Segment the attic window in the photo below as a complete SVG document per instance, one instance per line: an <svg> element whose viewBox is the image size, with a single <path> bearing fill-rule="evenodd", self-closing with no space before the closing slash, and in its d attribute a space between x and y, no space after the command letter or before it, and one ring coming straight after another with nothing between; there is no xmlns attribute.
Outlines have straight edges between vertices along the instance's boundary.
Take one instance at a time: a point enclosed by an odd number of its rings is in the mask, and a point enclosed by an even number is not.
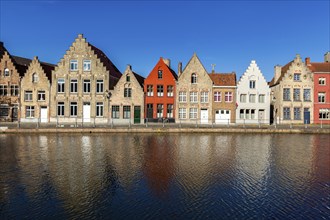
<svg viewBox="0 0 330 220"><path fill-rule="evenodd" d="M162 79L163 77L163 71L162 70L158 70L158 79Z"/></svg>
<svg viewBox="0 0 330 220"><path fill-rule="evenodd" d="M32 82L38 82L38 77L37 73L34 73L32 76Z"/></svg>
<svg viewBox="0 0 330 220"><path fill-rule="evenodd" d="M195 73L194 72L191 76L191 82L192 84L196 84L197 82L197 74Z"/></svg>
<svg viewBox="0 0 330 220"><path fill-rule="evenodd" d="M8 68L5 68L4 72L4 76L9 76L10 74L10 72Z"/></svg>
<svg viewBox="0 0 330 220"><path fill-rule="evenodd" d="M126 82L130 82L130 76L128 75L126 75Z"/></svg>
<svg viewBox="0 0 330 220"><path fill-rule="evenodd" d="M301 74L299 73L294 73L294 81L301 81Z"/></svg>

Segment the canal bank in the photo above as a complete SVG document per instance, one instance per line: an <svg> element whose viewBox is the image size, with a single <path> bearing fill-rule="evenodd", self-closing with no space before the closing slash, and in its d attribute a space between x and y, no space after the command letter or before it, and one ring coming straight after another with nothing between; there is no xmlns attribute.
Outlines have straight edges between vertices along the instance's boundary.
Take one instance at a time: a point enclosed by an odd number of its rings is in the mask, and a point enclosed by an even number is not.
<svg viewBox="0 0 330 220"><path fill-rule="evenodd" d="M314 127L304 128L271 128L267 127L257 128L241 128L235 127L227 128L223 127L219 128L205 127L194 127L184 128L162 127L128 127L106 128L95 128L91 127L81 128L62 128L64 127L56 128L16 128L0 127L0 133L259 133L263 133L267 134L272 133L310 134L330 134L330 128L318 128Z"/></svg>

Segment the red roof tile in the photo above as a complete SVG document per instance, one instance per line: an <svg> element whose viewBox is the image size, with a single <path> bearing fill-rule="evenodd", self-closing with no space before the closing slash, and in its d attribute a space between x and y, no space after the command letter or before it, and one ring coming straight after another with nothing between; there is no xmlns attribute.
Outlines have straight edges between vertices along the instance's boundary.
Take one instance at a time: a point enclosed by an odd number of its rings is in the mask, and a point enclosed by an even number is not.
<svg viewBox="0 0 330 220"><path fill-rule="evenodd" d="M214 84L214 85L219 86L236 86L236 73L211 73L209 75Z"/></svg>
<svg viewBox="0 0 330 220"><path fill-rule="evenodd" d="M330 62L324 62L322 63L310 63L310 65L308 65L308 68L313 72L326 72L330 73Z"/></svg>

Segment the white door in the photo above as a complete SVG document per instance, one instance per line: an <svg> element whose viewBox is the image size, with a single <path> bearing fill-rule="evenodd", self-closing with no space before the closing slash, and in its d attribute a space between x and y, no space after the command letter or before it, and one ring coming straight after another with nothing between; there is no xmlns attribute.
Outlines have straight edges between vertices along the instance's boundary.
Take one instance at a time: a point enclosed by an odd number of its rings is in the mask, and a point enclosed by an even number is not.
<svg viewBox="0 0 330 220"><path fill-rule="evenodd" d="M40 122L44 122L42 123L47 122L48 122L48 108L46 106L42 106L41 108L40 117Z"/></svg>
<svg viewBox="0 0 330 220"><path fill-rule="evenodd" d="M216 121L214 121L218 124L226 124L230 123L230 110L220 110L216 111Z"/></svg>
<svg viewBox="0 0 330 220"><path fill-rule="evenodd" d="M90 122L90 108L91 110L90 106L90 103L83 103L83 122Z"/></svg>
<svg viewBox="0 0 330 220"><path fill-rule="evenodd" d="M259 110L258 117L259 120L262 124L264 121L264 110Z"/></svg>
<svg viewBox="0 0 330 220"><path fill-rule="evenodd" d="M201 123L208 123L208 110L206 109L201 109Z"/></svg>

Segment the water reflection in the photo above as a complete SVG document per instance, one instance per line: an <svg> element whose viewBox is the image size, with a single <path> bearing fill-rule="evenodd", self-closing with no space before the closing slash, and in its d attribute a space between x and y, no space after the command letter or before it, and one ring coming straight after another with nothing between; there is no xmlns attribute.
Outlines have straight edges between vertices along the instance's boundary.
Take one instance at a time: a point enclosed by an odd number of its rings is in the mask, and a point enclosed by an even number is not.
<svg viewBox="0 0 330 220"><path fill-rule="evenodd" d="M75 134L53 135L0 135L0 212L3 218L20 218L24 216L28 218L50 217L55 218L97 218L104 216L111 218L157 218L161 217L176 218L217 218L222 215L228 218L262 218L305 217L309 218L326 217L329 205L330 157L329 135L254 135L242 134L238 135L218 134L175 134L165 135L139 134L133 135L119 134L95 135Z"/></svg>

